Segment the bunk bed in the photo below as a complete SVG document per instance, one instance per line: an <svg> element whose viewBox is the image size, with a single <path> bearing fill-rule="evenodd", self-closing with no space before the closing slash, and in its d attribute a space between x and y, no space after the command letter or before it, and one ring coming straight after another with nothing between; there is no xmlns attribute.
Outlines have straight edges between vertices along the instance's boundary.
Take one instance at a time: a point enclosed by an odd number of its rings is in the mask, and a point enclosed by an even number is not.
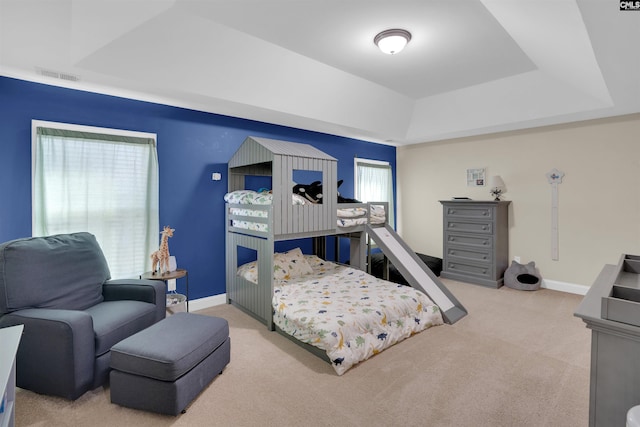
<svg viewBox="0 0 640 427"><path fill-rule="evenodd" d="M363 271L366 267L366 226L384 226L385 205L380 203L360 203L338 204L337 199L337 159L309 145L248 136L229 162L229 191L225 197L227 301L262 322L271 330L276 330L331 363L339 376L355 364L415 333L443 322L439 309L425 294L412 288L377 279ZM279 241L328 235L346 237L350 242L350 266L346 267L296 250L285 253L274 253L274 242ZM323 196L321 205L301 203L292 195L294 171L316 171L322 176ZM245 189L247 176L270 177L272 190L268 193ZM242 247L254 251L256 260L239 262ZM316 323L317 328L306 332L300 322L302 318ZM364 332L348 332L346 323L365 325ZM356 312L370 316L355 318ZM312 300L314 294L321 300ZM302 301L304 307L295 304Z"/></svg>

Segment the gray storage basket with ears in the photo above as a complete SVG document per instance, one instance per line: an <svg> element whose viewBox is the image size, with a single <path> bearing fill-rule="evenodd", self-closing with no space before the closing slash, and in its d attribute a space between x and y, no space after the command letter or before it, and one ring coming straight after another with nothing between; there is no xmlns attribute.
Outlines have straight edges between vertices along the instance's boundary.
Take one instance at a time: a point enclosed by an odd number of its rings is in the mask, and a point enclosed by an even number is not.
<svg viewBox="0 0 640 427"><path fill-rule="evenodd" d="M511 288L519 290L538 290L540 287L542 279L535 266L535 262L532 261L527 264L521 264L513 260L512 263L508 269L504 272L504 285Z"/></svg>

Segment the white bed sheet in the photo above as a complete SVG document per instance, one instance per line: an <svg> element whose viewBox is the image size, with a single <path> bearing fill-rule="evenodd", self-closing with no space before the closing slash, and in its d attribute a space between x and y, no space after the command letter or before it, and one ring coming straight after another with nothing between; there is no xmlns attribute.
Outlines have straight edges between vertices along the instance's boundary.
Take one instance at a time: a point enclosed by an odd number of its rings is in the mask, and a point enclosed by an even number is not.
<svg viewBox="0 0 640 427"><path fill-rule="evenodd" d="M273 298L274 322L280 329L299 340L325 350L337 374L341 375L354 365L423 330L444 323L440 310L425 294L413 288L377 279L363 271L325 261L313 256L305 256L315 273L290 280L275 281Z"/></svg>

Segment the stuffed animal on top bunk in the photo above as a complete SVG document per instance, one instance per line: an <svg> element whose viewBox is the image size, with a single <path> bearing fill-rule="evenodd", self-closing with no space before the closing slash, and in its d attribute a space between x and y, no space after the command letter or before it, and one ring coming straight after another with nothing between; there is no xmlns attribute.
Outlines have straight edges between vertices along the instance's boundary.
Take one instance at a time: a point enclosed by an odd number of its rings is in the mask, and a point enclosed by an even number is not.
<svg viewBox="0 0 640 427"><path fill-rule="evenodd" d="M313 203L318 204L322 204L323 190L323 186L321 181L315 181L310 184L296 184L293 188L293 193L301 196ZM352 198L346 198L342 196L337 191L337 199L338 203L361 203L357 200ZM344 180L339 180L337 184L337 189L341 186Z"/></svg>
<svg viewBox="0 0 640 427"><path fill-rule="evenodd" d="M321 204L323 195L322 192L322 185L321 181L315 181L310 184L296 184L293 188L293 193L301 196L312 203L317 204Z"/></svg>

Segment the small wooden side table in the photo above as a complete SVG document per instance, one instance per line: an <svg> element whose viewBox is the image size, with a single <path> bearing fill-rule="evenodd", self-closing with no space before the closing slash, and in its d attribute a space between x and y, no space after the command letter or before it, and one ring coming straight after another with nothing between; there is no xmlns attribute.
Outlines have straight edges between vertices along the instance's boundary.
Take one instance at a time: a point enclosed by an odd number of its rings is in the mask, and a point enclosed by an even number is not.
<svg viewBox="0 0 640 427"><path fill-rule="evenodd" d="M167 284L168 280L184 278L185 276L186 280L186 311L189 312L189 286L188 271L185 269L176 269L175 271L159 274L161 273L146 272L140 276L141 279L158 280L162 280Z"/></svg>

